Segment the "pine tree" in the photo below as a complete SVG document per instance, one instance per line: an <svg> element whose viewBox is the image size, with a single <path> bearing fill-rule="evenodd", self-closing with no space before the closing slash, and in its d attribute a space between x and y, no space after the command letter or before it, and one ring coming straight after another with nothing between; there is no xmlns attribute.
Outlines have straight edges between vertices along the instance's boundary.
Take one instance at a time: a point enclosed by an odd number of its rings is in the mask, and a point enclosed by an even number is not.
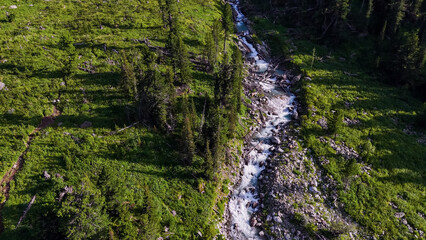
<svg viewBox="0 0 426 240"><path fill-rule="evenodd" d="M74 40L68 31L61 36L61 38L59 44L61 50L63 51L64 57L63 61L64 63L63 70L62 68L64 82L67 84L67 81L75 74L77 67L77 55L76 50L73 44L74 44Z"/></svg>
<svg viewBox="0 0 426 240"><path fill-rule="evenodd" d="M81 188L73 190L73 194L66 194L64 199L60 203L60 207L57 213L61 223L59 227L63 233L65 233L68 239L95 239L105 235L108 230L109 220L107 215L105 212L105 200L100 191L91 181L88 177L84 177L82 181Z"/></svg>
<svg viewBox="0 0 426 240"><path fill-rule="evenodd" d="M135 71L133 64L129 62L126 54L123 50L121 58L121 77L120 86L123 90L123 91L127 97L128 96L130 99L137 100L137 96L138 92L137 87L137 81Z"/></svg>
<svg viewBox="0 0 426 240"><path fill-rule="evenodd" d="M214 38L212 33L208 32L206 36L206 43L205 50L207 58L209 65L209 69L208 67L209 72L213 72L216 67L217 63L217 55Z"/></svg>
<svg viewBox="0 0 426 240"><path fill-rule="evenodd" d="M175 72L179 72L179 79L181 84L189 84L191 81L191 72L190 63L187 50L186 49L185 45L182 40L182 38L177 35L173 34L172 33L171 40L171 49L173 61L173 65Z"/></svg>
<svg viewBox="0 0 426 240"><path fill-rule="evenodd" d="M392 34L394 34L396 33L405 14L404 12L405 10L405 0L392 0L390 7L391 11L390 12L390 23Z"/></svg>
<svg viewBox="0 0 426 240"><path fill-rule="evenodd" d="M220 36L221 28L221 24L219 20L217 20L213 22L212 31L212 36L214 41L215 47L215 58L216 60L219 53L219 46ZM217 60L216 61L217 63Z"/></svg>
<svg viewBox="0 0 426 240"><path fill-rule="evenodd" d="M179 34L180 32L180 27L178 15L177 10L177 8L174 0L165 0L166 4L165 9L167 15L166 19L167 18L166 22L169 28L169 32L172 34Z"/></svg>
<svg viewBox="0 0 426 240"><path fill-rule="evenodd" d="M233 33L234 29L234 25L232 17L232 9L229 3L226 3L224 6L222 21L222 23L224 31L224 51L226 54L226 41L230 34Z"/></svg>
<svg viewBox="0 0 426 240"><path fill-rule="evenodd" d="M181 133L182 144L182 148L184 156L184 160L186 164L191 164L195 155L195 146L194 139L191 122L190 117L190 111L188 108L188 101L186 97L183 100L183 117L184 115L183 125Z"/></svg>
<svg viewBox="0 0 426 240"><path fill-rule="evenodd" d="M334 139L336 139L337 134L343 126L344 115L343 114L340 110L337 110L329 121L329 124L328 129L330 134L334 135Z"/></svg>
<svg viewBox="0 0 426 240"><path fill-rule="evenodd" d="M233 84L233 104L236 105L236 111L240 113L241 111L242 98L242 94L243 68L243 63L241 51L236 47L235 46L233 53L232 60L233 58L233 68L231 77Z"/></svg>
<svg viewBox="0 0 426 240"><path fill-rule="evenodd" d="M419 45L419 40L417 32L405 32L404 35L404 39L403 43L399 47L395 65L396 65L396 68L400 68L400 72L403 75L399 77L405 81L403 82L411 86L414 86L416 82L420 75L421 68L418 67L423 63L424 54L422 50Z"/></svg>
<svg viewBox="0 0 426 240"><path fill-rule="evenodd" d="M365 14L366 23L364 29L365 32L369 31L368 30L368 28L370 21L371 16L374 9L373 10L374 6L374 0L368 0L367 10Z"/></svg>
<svg viewBox="0 0 426 240"><path fill-rule="evenodd" d="M189 115L191 122L192 130L194 134L193 134L195 137L196 129L197 125L198 127L199 121L197 113L194 102L193 98L191 98L190 103L190 110Z"/></svg>
<svg viewBox="0 0 426 240"><path fill-rule="evenodd" d="M229 99L229 95L228 95L231 91L232 83L231 79L230 79L232 71L232 67L230 63L229 62L229 58L227 54L225 53L224 59L219 72L215 74L215 89L214 87L215 100L217 104L222 106L227 104L227 100Z"/></svg>
<svg viewBox="0 0 426 240"><path fill-rule="evenodd" d="M206 166L205 173L206 177L210 180L213 180L215 169L215 168L212 155L210 148L210 142L211 141L207 140L206 145L205 160Z"/></svg>

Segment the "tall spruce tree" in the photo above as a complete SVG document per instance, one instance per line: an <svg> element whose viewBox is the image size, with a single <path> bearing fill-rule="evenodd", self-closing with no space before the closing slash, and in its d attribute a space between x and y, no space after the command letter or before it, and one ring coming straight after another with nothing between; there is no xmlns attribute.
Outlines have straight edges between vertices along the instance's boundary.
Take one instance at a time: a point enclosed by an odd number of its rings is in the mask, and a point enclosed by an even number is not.
<svg viewBox="0 0 426 240"><path fill-rule="evenodd" d="M205 173L206 177L210 180L214 180L213 179L215 171L215 168L212 154L210 148L210 141L208 140L206 141L205 162L206 166L205 169Z"/></svg>
<svg viewBox="0 0 426 240"><path fill-rule="evenodd" d="M233 84L233 103L236 107L236 112L241 112L242 96L242 92L243 70L243 63L241 51L236 47L235 46L233 53L232 60L233 58L233 68L231 77Z"/></svg>
<svg viewBox="0 0 426 240"><path fill-rule="evenodd" d="M213 35L213 33L209 32L206 36L205 52L207 57L208 63L208 69L206 69L210 72L212 72L215 70L217 63L217 55L215 43Z"/></svg>
<svg viewBox="0 0 426 240"><path fill-rule="evenodd" d="M194 137L192 129L193 129L191 122L190 115L190 110L188 105L188 101L187 97L184 97L182 101L183 117L183 124L181 134L182 148L184 159L185 164L191 164L195 155L195 148Z"/></svg>
<svg viewBox="0 0 426 240"><path fill-rule="evenodd" d="M63 75L63 79L66 84L68 84L68 80L74 75L77 69L77 55L76 50L74 46L74 40L70 33L66 31L61 37L59 43L60 48L63 52L63 59L62 61L64 65L63 66L62 71Z"/></svg>
<svg viewBox="0 0 426 240"><path fill-rule="evenodd" d="M225 3L227 4L224 4L224 8L223 12L222 23L224 31L224 51L226 54L226 43L228 36L234 32L234 25L232 17L232 9L230 4L229 3Z"/></svg>
<svg viewBox="0 0 426 240"><path fill-rule="evenodd" d="M191 81L191 70L190 63L187 50L185 45L181 37L178 35L172 33L171 38L171 49L173 65L175 73L178 73L178 77L180 85L181 84L189 84Z"/></svg>
<svg viewBox="0 0 426 240"><path fill-rule="evenodd" d="M121 77L120 86L124 93L127 97L133 100L137 100L138 97L137 82L135 71L133 64L133 63L129 62L128 57L125 51L122 51L121 56Z"/></svg>

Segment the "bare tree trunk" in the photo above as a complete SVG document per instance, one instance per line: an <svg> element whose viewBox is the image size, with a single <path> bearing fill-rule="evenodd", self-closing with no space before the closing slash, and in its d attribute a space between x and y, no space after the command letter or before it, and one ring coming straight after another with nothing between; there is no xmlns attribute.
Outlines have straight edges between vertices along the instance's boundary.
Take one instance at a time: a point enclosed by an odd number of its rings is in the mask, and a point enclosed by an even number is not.
<svg viewBox="0 0 426 240"><path fill-rule="evenodd" d="M34 195L31 200L28 206L19 220L17 224L17 227L19 227L21 223L24 219L26 215L30 209L34 202L36 198L36 195Z"/></svg>

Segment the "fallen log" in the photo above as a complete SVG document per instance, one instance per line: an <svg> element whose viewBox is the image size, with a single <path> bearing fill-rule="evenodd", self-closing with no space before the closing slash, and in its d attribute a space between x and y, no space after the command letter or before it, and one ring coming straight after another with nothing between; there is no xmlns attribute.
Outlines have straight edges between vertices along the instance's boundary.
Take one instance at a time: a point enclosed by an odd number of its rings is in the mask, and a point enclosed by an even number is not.
<svg viewBox="0 0 426 240"><path fill-rule="evenodd" d="M19 227L21 223L24 219L26 215L32 206L36 198L36 195L34 195L31 200L29 204L23 214L19 220L17 224L17 227Z"/></svg>

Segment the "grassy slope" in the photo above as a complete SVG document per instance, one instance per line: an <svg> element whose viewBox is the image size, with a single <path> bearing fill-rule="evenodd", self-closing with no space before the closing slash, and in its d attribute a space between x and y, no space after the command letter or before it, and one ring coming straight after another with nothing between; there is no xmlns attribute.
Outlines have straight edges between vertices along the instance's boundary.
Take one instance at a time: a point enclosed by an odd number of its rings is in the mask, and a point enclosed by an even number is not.
<svg viewBox="0 0 426 240"><path fill-rule="evenodd" d="M347 45L335 50L307 41L298 40L290 41L286 29L263 18L254 18L255 26L261 38L266 39L272 48L272 52L291 56L293 65L300 69L304 74L311 77L312 81L305 80L300 83L301 99L307 110L302 117L303 136L308 147L312 149L318 157L324 156L331 161L324 166L332 176L341 183L340 196L348 213L361 224L368 227L376 235L384 234L387 239L399 238L397 239L410 238L407 227L394 217L395 212L404 212L409 225L426 232L426 220L419 215L426 213L426 160L426 145L417 142L422 133L420 129L412 129L418 133L412 136L403 132L416 121L416 115L421 111L422 103L411 96L406 89L381 84L371 72L369 65L373 50L369 39L358 39ZM368 159L364 158L362 162L358 162L358 166L372 165L372 171L348 177L346 167L348 162L337 155L328 145L319 141L319 136L332 137L316 123L321 118L331 119L334 111L340 110L348 119L358 119L361 123L352 127L344 125L338 132L336 140L353 148L359 153L363 153L363 146L369 139L375 148L375 152ZM388 203L394 202L399 208L394 210ZM313 61L313 49L315 49L315 60ZM414 231L414 235L419 236L418 232ZM350 76L344 72L357 75ZM350 107L345 106L349 103Z"/></svg>
<svg viewBox="0 0 426 240"><path fill-rule="evenodd" d="M52 102L61 93L61 116L56 119L56 123L36 135L26 156L24 166L11 185L10 197L3 210L5 230L1 239L16 239L24 237L39 238L48 233L39 231L49 229L40 222L50 210L55 208L59 191L66 185L78 187L86 175L95 183L103 168L112 169L116 179L114 183L124 196L120 201L135 204L130 210L132 217L131 223L136 226L146 214L142 209L148 190L160 203L160 231L167 225L172 237L188 239L199 231L207 235L213 225L211 221L216 195L214 186L207 182L204 193L200 193L204 181L193 177L199 168L182 166L174 140L142 127L133 128L112 136L106 136L110 131L131 124L124 111L126 103L117 87L119 76L119 64L108 64L108 60L119 61L120 55L112 51L134 48L141 44L131 40L148 38L153 45L165 46L166 34L163 28L157 1L141 1L123 0L110 3L104 2L96 5L97 1L40 1L31 6L29 1L14 1L4 0L0 6L18 5L18 9L6 9L17 16L12 23L0 20L0 59L7 59L6 63L0 63L0 76L9 90L0 92L0 170L2 174L8 170L25 148L24 144L29 134L39 123L42 117L51 114L53 107ZM219 5L214 1L204 2L205 8L197 0L183 0L178 4L185 26L183 35L190 51L201 54L204 37L212 20L220 17ZM61 86L62 80L60 76L61 64L58 60L63 53L58 48L59 37L66 31L70 31L76 42L85 43L77 48L79 58L78 63L89 62L96 67L94 75L79 71L67 87ZM212 92L212 77L204 73L194 71L194 97L197 98L199 92ZM14 228L31 198L36 193L37 199L20 228ZM46 180L41 176L44 169L52 175L59 172L65 179ZM93 122L93 127L86 129L78 128L85 121ZM77 145L66 132L71 133L82 141ZM158 233L150 237L155 238L166 233ZM116 222L113 227L121 226ZM173 210L177 213L174 217Z"/></svg>

